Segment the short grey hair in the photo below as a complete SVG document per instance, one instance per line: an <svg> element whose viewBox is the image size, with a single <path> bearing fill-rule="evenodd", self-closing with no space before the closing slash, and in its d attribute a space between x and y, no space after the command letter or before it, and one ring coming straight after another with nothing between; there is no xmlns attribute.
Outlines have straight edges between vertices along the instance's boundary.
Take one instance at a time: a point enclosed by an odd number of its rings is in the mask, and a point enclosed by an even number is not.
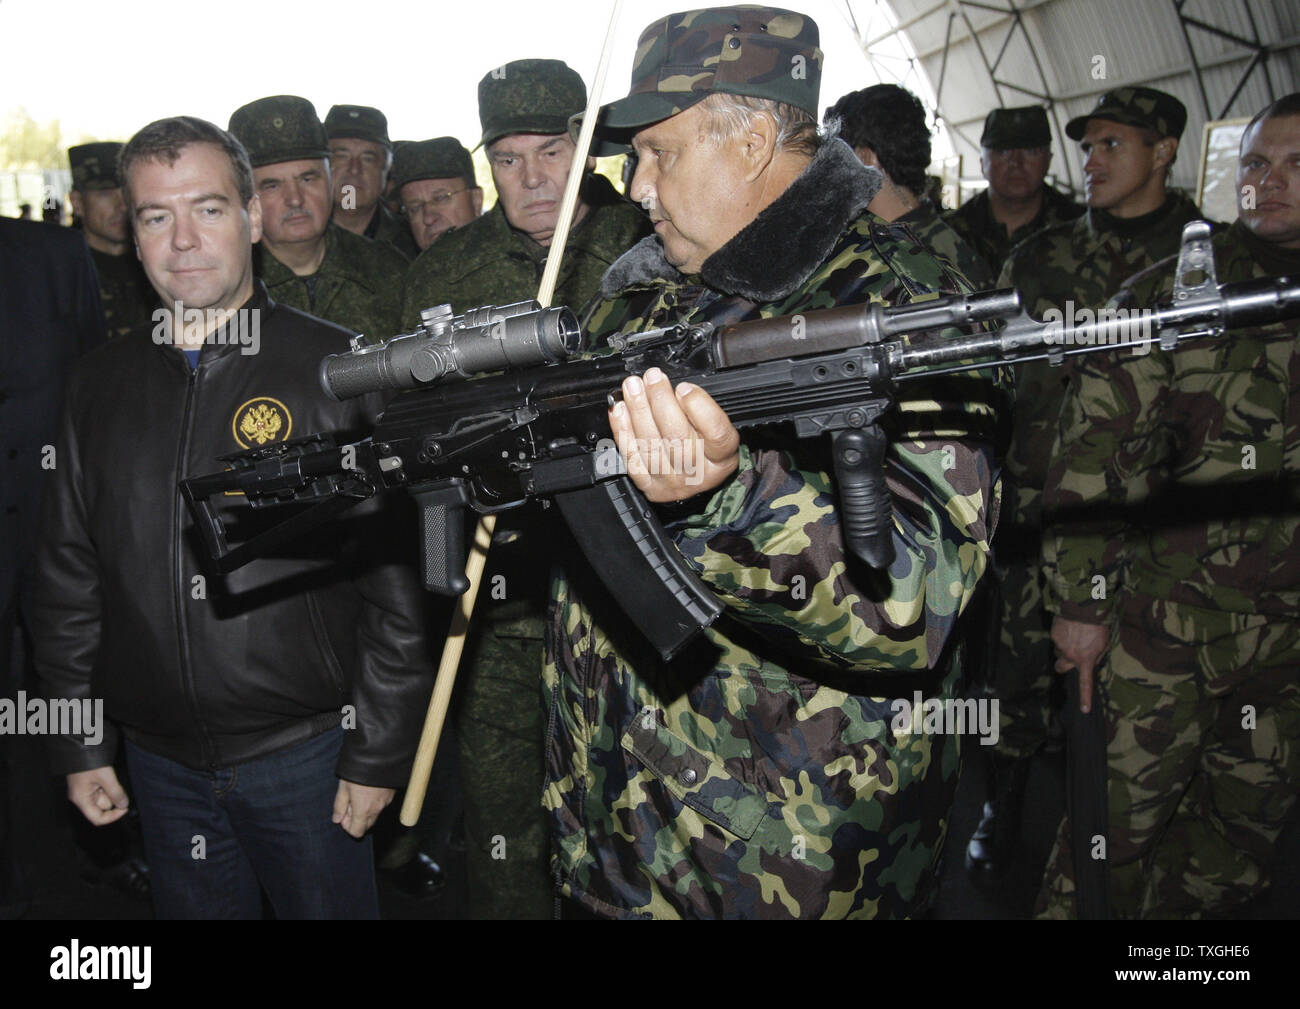
<svg viewBox="0 0 1300 1009"><path fill-rule="evenodd" d="M713 93L699 103L706 115L705 136L715 144L721 144L748 131L755 118L762 115L770 115L777 128L775 149L813 157L825 139L814 116L805 110L789 104L769 99L724 93Z"/></svg>

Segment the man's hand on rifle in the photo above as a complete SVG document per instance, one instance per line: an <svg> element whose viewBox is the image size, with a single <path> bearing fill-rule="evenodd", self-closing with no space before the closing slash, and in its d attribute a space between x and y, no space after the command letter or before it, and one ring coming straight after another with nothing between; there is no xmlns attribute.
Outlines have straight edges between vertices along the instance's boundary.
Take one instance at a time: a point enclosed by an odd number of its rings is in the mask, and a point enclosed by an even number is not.
<svg viewBox="0 0 1300 1009"><path fill-rule="evenodd" d="M623 400L610 409L610 426L633 481L650 502L676 502L716 488L734 473L738 465L739 433L710 394L686 382L674 388L659 368L650 368L643 379L633 376L623 382Z"/></svg>
<svg viewBox="0 0 1300 1009"><path fill-rule="evenodd" d="M1052 624L1051 637L1058 657L1055 663L1055 672L1066 673L1073 669L1078 669L1079 683L1080 710L1085 714L1090 711L1095 670L1108 649L1110 639L1109 630L1106 626L1074 621L1056 615Z"/></svg>

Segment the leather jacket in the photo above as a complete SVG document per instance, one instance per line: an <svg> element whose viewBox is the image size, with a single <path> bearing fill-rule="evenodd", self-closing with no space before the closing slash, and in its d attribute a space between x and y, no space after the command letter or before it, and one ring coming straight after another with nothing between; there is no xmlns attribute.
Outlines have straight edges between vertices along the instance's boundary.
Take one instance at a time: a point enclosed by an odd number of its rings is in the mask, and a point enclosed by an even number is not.
<svg viewBox="0 0 1300 1009"><path fill-rule="evenodd" d="M220 455L317 432L365 433L368 403L331 401L320 389L316 375L322 356L347 349L348 331L272 301L259 281L246 307L259 314L259 340L204 346L196 368L175 348L157 343L146 329L118 339L82 358L69 383L38 548L34 635L36 665L49 697L103 699L108 726L98 746L68 735L53 739L55 770L64 773L106 766L115 756L118 726L138 746L198 770L227 767L300 743L341 723L346 731L338 776L364 785L398 787L405 782L432 680L424 629L424 598L399 542L408 527L392 513L403 501L372 502L306 541L297 541L224 577L211 571L178 488L179 480L220 470ZM222 503L233 541L287 517L290 506L253 511L234 494Z"/></svg>

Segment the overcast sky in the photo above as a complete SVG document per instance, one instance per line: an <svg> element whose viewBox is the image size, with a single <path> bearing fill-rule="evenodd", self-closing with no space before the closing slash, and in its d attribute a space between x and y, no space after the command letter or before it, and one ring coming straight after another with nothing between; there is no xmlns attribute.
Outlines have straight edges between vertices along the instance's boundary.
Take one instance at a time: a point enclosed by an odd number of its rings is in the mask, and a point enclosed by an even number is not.
<svg viewBox="0 0 1300 1009"><path fill-rule="evenodd" d="M377 0L367 3L219 0L195 4L180 0L0 0L0 113L24 107L38 122L59 119L66 135L88 134L122 141L147 122L170 115L192 114L226 126L234 108L263 96L288 93L310 98L322 119L333 103L372 105L386 112L392 139L422 139L451 133L471 148L478 140L477 82L489 70L511 60L530 57L562 58L592 84L613 0L545 2L516 0L446 3ZM820 109L844 93L889 78L888 68L871 68L856 42L844 0L788 0L789 6L812 16L819 25L825 60ZM692 7L682 0L624 0L604 101L626 94L637 35L658 16ZM854 0L860 22L870 19L874 0Z"/></svg>

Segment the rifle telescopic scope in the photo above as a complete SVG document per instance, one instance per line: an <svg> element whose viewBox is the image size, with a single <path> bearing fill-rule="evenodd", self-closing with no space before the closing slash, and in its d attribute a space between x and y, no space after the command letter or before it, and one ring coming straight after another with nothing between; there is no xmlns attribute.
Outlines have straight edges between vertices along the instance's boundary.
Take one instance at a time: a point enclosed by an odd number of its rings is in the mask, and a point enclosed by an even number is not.
<svg viewBox="0 0 1300 1009"><path fill-rule="evenodd" d="M582 335L575 315L567 306L543 309L533 300L508 305L482 307L454 317L449 305L423 310L421 326L413 333L400 335L374 347L355 342L352 351L324 358L320 370L321 386L329 396L341 400L372 392L413 389L450 377L468 378L476 375L563 361L579 349Z"/></svg>

